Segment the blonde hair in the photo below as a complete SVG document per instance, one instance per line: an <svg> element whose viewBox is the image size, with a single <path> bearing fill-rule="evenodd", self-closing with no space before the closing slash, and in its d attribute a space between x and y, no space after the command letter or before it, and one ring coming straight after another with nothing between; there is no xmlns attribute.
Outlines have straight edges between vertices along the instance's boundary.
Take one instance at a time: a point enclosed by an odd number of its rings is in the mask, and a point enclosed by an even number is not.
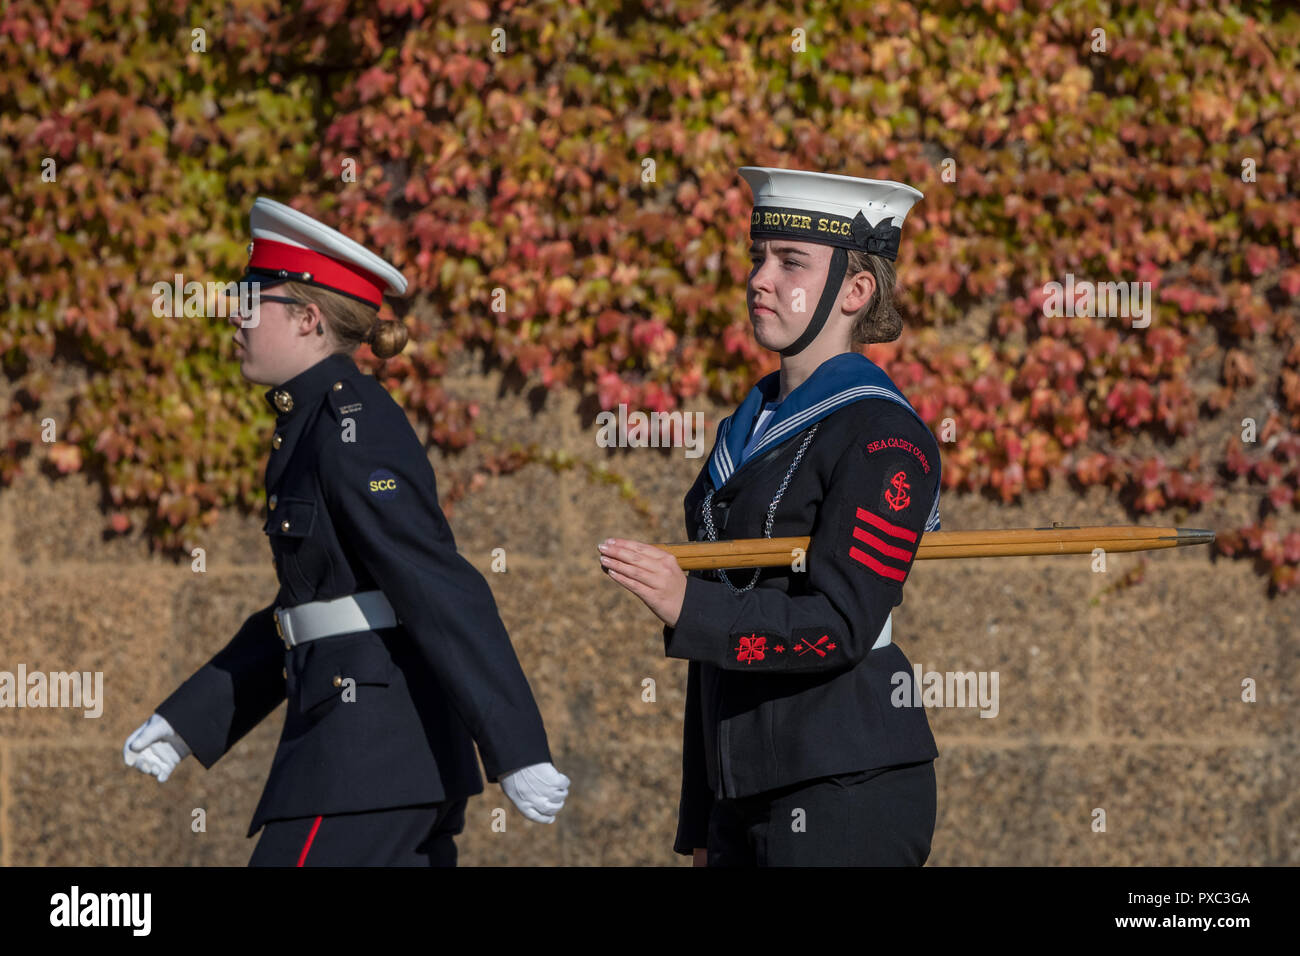
<svg viewBox="0 0 1300 956"><path fill-rule="evenodd" d="M409 334L404 324L399 320L392 321L379 319L375 308L357 300L317 286L293 282L286 282L274 288L271 294L282 295L315 305L320 309L324 321L325 333L334 345L336 352L351 355L360 345L368 343L377 358L386 359L400 353L408 342ZM295 318L300 316L305 306L285 306Z"/></svg>
<svg viewBox="0 0 1300 956"><path fill-rule="evenodd" d="M897 282L897 274L892 262L880 256L849 249L846 277L851 277L860 272L869 272L874 276L876 288L869 301L855 317L851 328L850 339L852 345L894 341L900 337L903 325L902 317L895 305L894 292Z"/></svg>

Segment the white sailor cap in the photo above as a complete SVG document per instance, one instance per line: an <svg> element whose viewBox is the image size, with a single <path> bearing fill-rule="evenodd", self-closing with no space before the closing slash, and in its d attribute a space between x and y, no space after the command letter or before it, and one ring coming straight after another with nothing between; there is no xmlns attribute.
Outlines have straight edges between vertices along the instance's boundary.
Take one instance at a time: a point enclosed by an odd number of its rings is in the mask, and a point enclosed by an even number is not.
<svg viewBox="0 0 1300 956"><path fill-rule="evenodd" d="M289 281L305 283L334 291L379 308L384 294L403 295L407 288L407 280L397 268L358 243L311 217L288 206L264 197L256 197L250 217L252 241L249 245L250 260L241 281L257 282L266 287Z"/></svg>
<svg viewBox="0 0 1300 956"><path fill-rule="evenodd" d="M865 179L827 173L748 166L739 170L751 188L754 199L750 235L753 240L787 238L841 247L879 255L894 261L897 257L902 224L911 207L924 196L916 188L894 181Z"/></svg>

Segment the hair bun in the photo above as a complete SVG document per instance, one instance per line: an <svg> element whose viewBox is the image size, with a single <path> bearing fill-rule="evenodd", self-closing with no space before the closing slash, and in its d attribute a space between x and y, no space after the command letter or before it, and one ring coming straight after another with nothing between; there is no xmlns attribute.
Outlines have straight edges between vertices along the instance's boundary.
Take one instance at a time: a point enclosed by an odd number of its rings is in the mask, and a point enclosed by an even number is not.
<svg viewBox="0 0 1300 956"><path fill-rule="evenodd" d="M397 355L403 350L409 339L409 334L403 322L399 320L377 320L372 325L367 341L372 351L377 357L384 359Z"/></svg>

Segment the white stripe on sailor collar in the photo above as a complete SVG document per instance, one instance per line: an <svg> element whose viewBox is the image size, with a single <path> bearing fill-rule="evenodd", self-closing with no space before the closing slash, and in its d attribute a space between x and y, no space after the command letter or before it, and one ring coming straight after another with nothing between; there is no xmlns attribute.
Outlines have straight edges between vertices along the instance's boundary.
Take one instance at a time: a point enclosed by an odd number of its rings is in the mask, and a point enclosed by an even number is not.
<svg viewBox="0 0 1300 956"><path fill-rule="evenodd" d="M858 399L865 396L873 396L887 398L910 409L911 405L888 389L880 386L855 386L830 397L798 413L779 425L769 430L754 449L756 454L766 446L775 442L782 435L793 430L800 430L802 424L814 416L819 416L824 408L828 412L838 406Z"/></svg>
<svg viewBox="0 0 1300 956"><path fill-rule="evenodd" d="M729 476L733 469L731 457L726 445L726 440L729 433L733 416L728 416L723 422L716 443L716 448L720 454L719 461L719 471L725 475Z"/></svg>
<svg viewBox="0 0 1300 956"><path fill-rule="evenodd" d="M771 429L756 446L751 458L767 447L784 440L787 435L810 425L845 404L868 397L882 397L908 409L919 420L919 415L901 393L888 387L871 385L867 386L854 386L828 397L797 413L775 429ZM736 469L727 444L735 413L720 423L714 450L708 461L716 467L720 480L714 484L719 487L727 482ZM939 512L941 487L936 487L931 507L924 526L925 532L937 530L941 527Z"/></svg>
<svg viewBox="0 0 1300 956"><path fill-rule="evenodd" d="M813 419L824 417L839 407L866 397L878 397L885 398L912 410L910 404L889 389L881 386L854 386L829 397L799 412L779 425L769 429L755 448L752 454L756 455L807 425L811 425ZM735 472L735 466L727 446L727 440L734 415L724 420L715 444L718 470L724 483Z"/></svg>

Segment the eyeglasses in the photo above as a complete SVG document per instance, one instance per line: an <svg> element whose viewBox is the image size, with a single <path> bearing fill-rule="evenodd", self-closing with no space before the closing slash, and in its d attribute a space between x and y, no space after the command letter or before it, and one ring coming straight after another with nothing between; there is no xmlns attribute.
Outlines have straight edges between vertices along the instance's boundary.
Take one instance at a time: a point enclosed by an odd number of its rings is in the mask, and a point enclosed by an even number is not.
<svg viewBox="0 0 1300 956"><path fill-rule="evenodd" d="M245 296L232 291L227 294L230 299L235 299L239 301L246 301L250 299L262 302L273 302L287 304L305 305L306 303L301 300L288 297L256 293L251 296Z"/></svg>
<svg viewBox="0 0 1300 956"><path fill-rule="evenodd" d="M297 305L302 306L308 304L300 300L288 297L258 294L252 301L258 304L270 302ZM237 302L234 306L234 314L238 314L242 311L241 307L241 303ZM251 307L248 311L251 315L253 311Z"/></svg>

